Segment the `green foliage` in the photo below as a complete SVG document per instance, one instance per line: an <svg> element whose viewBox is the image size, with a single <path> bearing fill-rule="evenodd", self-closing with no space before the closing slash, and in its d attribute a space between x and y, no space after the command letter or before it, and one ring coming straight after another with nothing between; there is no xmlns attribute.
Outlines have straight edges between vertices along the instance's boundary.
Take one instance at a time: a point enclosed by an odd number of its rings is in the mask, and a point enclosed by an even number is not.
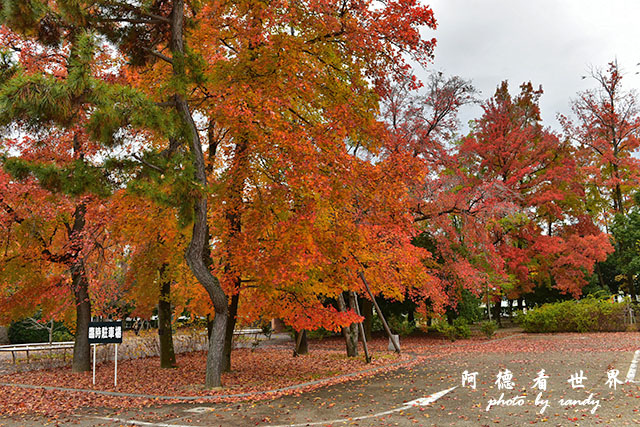
<svg viewBox="0 0 640 427"><path fill-rule="evenodd" d="M26 0L22 1L8 0L0 0L0 23L4 24L21 33L27 36L38 36L41 41L46 42L49 37L41 37L41 34L45 32L43 27L50 26L46 24L53 19L46 19L51 14L45 2L36 0Z"/></svg>
<svg viewBox="0 0 640 427"><path fill-rule="evenodd" d="M270 339L273 332L273 329L270 322L266 321L261 326L262 333L269 339Z"/></svg>
<svg viewBox="0 0 640 427"><path fill-rule="evenodd" d="M36 343L49 341L49 332L47 328L50 324L41 323L39 327L34 325L32 321L28 319L24 319L16 322L11 323L8 329L8 334L10 342L14 344ZM70 332L62 322L53 322L53 333L52 335L53 341L71 341L75 339ZM35 320L40 316L38 315Z"/></svg>
<svg viewBox="0 0 640 427"><path fill-rule="evenodd" d="M408 322L408 315L391 315L388 320L389 327L393 333L403 336L407 336L411 334L415 331L415 322Z"/></svg>
<svg viewBox="0 0 640 427"><path fill-rule="evenodd" d="M457 337L456 330L454 326L445 321L444 321L437 323L435 326L435 330L446 337L447 338L452 341L455 341Z"/></svg>
<svg viewBox="0 0 640 427"><path fill-rule="evenodd" d="M70 164L64 167L59 167L53 164L45 164L32 162L16 157L5 157L0 160L6 171L19 180L23 180L30 176L35 177L42 187L54 193L61 193L69 195L76 196L88 193L96 194L104 197L109 195L110 191L110 185L100 168L94 167L81 160L77 160Z"/></svg>
<svg viewBox="0 0 640 427"><path fill-rule="evenodd" d="M450 340L454 341L461 338L469 338L471 335L471 331L469 325L465 319L460 317L454 320L453 324L449 324L448 322L444 321L439 322L435 326L436 331L442 334Z"/></svg>
<svg viewBox="0 0 640 427"><path fill-rule="evenodd" d="M484 321L480 323L480 329L484 335L488 338L490 338L494 335L498 328L498 326L496 322L491 320L492 321Z"/></svg>
<svg viewBox="0 0 640 427"><path fill-rule="evenodd" d="M615 303L607 299L588 297L581 300L573 300L549 304L530 310L521 317L521 324L526 332L537 332L541 333L552 332L589 332L622 331L626 330L625 322L628 303Z"/></svg>
<svg viewBox="0 0 640 427"><path fill-rule="evenodd" d="M374 310L371 323L371 332L376 332L383 331L384 328L381 320L376 311L377 310Z"/></svg>
<svg viewBox="0 0 640 427"><path fill-rule="evenodd" d="M59 342L72 341L75 339L73 335L67 330L63 330L57 330L53 332L52 337L54 342Z"/></svg>
<svg viewBox="0 0 640 427"><path fill-rule="evenodd" d="M638 201L640 194L639 192L634 198L636 204L628 211L626 215L618 214L615 216L613 224L611 228L615 243L615 251L611 257L621 274L630 277L640 274L640 206L638 206ZM624 283L624 291L630 292L629 286L625 276Z"/></svg>
<svg viewBox="0 0 640 427"><path fill-rule="evenodd" d="M457 306L455 310L457 317L464 319L468 323L473 323L481 319L483 312L482 308L480 306L481 300L467 289L462 289L459 298Z"/></svg>
<svg viewBox="0 0 640 427"><path fill-rule="evenodd" d="M9 340L13 344L35 343L40 342L47 342L49 338L47 330L41 329L34 329L28 321L23 320L23 321L14 322L9 326L8 331Z"/></svg>
<svg viewBox="0 0 640 427"><path fill-rule="evenodd" d="M466 319L459 317L453 321L453 326L455 329L456 334L458 338L468 338L471 336L471 332L470 327Z"/></svg>

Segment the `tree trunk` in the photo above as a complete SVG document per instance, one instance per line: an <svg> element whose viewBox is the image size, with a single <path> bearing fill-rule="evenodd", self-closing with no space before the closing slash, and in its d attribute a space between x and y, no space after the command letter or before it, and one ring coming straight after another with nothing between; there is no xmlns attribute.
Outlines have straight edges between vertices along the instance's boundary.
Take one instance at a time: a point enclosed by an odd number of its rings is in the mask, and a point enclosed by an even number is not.
<svg viewBox="0 0 640 427"><path fill-rule="evenodd" d="M360 298L361 313L364 318L363 320L364 336L367 341L371 341L371 337L373 316L373 303L369 299L365 298Z"/></svg>
<svg viewBox="0 0 640 427"><path fill-rule="evenodd" d="M494 320L499 324L497 325L502 325L501 320L501 300L497 300L499 301L495 302L494 306L492 307Z"/></svg>
<svg viewBox="0 0 640 427"><path fill-rule="evenodd" d="M225 336L224 351L224 359L223 372L229 372L231 369L231 356L233 340L233 334L236 323L237 317L237 313L239 298L239 292L232 295L230 304L229 309L229 316L226 328Z"/></svg>
<svg viewBox="0 0 640 427"><path fill-rule="evenodd" d="M76 323L75 340L73 354L72 371L77 373L91 371L90 346L88 336L89 323L91 319L91 304L88 292L88 282L84 272L84 265L79 259L72 267L71 271L76 307Z"/></svg>
<svg viewBox="0 0 640 427"><path fill-rule="evenodd" d="M350 325L342 328L342 333L345 339L347 355L349 357L357 357L358 331L356 322ZM338 301L339 307L341 312L346 312L347 308L345 303L343 294L338 295ZM355 302L351 293L349 298L350 304L353 308L355 306Z"/></svg>
<svg viewBox="0 0 640 427"><path fill-rule="evenodd" d="M614 188L614 210L618 213L624 215L625 211L623 203L623 198L620 183L619 185L620 180L620 176L619 169L618 165L616 163L612 163L613 168L614 172L614 175L618 182Z"/></svg>
<svg viewBox="0 0 640 427"><path fill-rule="evenodd" d="M176 360L173 341L172 328L171 287L171 282L163 277L164 270L166 269L166 265L162 265L160 272L160 278L161 282L160 289L160 296L158 306L158 329L160 348L160 362L161 368L176 368Z"/></svg>
<svg viewBox="0 0 640 427"><path fill-rule="evenodd" d="M206 255L210 250L208 239L207 214L208 212L206 168L201 140L187 101L182 93L175 93L173 97L176 109L185 127L186 137L189 143L195 174L195 182L200 188L194 200L194 220L192 237L185 255L186 261L194 275L207 292L212 302L215 312L211 337L209 343L205 381L205 388L221 387L221 375L224 362L224 344L228 312L228 299L217 278L211 272L204 261ZM184 57L185 53L183 36L184 12L184 0L174 0L171 15L171 39L169 45L173 59L172 67L173 75L179 80L186 80L187 76L184 64Z"/></svg>
<svg viewBox="0 0 640 427"><path fill-rule="evenodd" d="M596 262L595 265L595 267L598 278L599 283L601 288L603 289L607 289L608 287L605 283L601 267L601 263L600 262Z"/></svg>
<svg viewBox="0 0 640 427"><path fill-rule="evenodd" d="M306 330L302 330L301 332L295 331L294 337L296 345L296 347L294 351L294 355L301 355L308 354L308 342L307 337Z"/></svg>
<svg viewBox="0 0 640 427"><path fill-rule="evenodd" d="M80 255L82 244L82 233L85 227L86 221L85 222L86 207L83 202L76 206L73 216L74 220L69 237L71 248L76 254L73 258L70 267L72 282L72 286L75 298L76 310L76 325L74 349L72 367L72 372L85 372L91 370L91 364L90 347L88 339L88 333L89 323L91 319L91 304L88 289L89 285L84 266L84 262Z"/></svg>

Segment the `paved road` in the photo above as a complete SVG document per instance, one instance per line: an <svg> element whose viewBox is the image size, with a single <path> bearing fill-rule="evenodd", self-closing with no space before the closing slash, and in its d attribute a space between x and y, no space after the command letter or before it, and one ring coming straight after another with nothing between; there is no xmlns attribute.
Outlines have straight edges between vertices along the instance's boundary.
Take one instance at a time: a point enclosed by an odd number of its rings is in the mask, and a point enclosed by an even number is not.
<svg viewBox="0 0 640 427"><path fill-rule="evenodd" d="M464 353L429 359L417 366L348 383L324 388L297 396L289 396L270 401L229 404L178 404L119 413L105 411L83 412L63 425L99 426L134 425L155 427L194 426L281 426L302 425L413 426L417 425L454 426L520 425L543 422L547 425L608 425L615 426L640 424L640 384L626 381L640 379L633 372L632 361L640 359L640 351L592 352L556 351L544 353L537 352L503 353ZM534 380L543 368L547 384L545 392L532 388ZM618 379L625 384L616 383L616 390L607 386L607 371L619 370ZM513 382L513 389L500 389L496 382L499 372L505 374L508 369L512 376L506 375L504 383ZM462 385L462 374L465 370L470 373L477 372L475 390L470 384ZM4 425L42 425L35 422L14 421ZM581 385L579 381L570 382L571 376L584 377ZM535 346L535 337L527 336L528 340Z"/></svg>

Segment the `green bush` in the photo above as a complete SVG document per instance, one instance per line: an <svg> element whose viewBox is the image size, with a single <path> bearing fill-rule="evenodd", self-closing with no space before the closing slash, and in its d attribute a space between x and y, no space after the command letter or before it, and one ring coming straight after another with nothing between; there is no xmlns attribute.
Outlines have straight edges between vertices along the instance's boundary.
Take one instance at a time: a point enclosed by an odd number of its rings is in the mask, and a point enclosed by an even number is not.
<svg viewBox="0 0 640 427"><path fill-rule="evenodd" d="M627 303L613 303L608 299L601 299L588 297L581 300L573 300L549 304L545 304L540 307L530 310L520 317L521 325L526 332L591 332L626 331L626 317Z"/></svg>
<svg viewBox="0 0 640 427"><path fill-rule="evenodd" d="M464 318L460 317L455 319L451 325L445 321L438 322L435 326L435 330L450 340L453 341L460 338L469 338L471 334L471 331L468 323Z"/></svg>
<svg viewBox="0 0 640 427"><path fill-rule="evenodd" d="M49 332L44 323L42 328L36 326L29 319L25 319L11 323L7 331L9 339L12 344L19 344L45 342L49 342ZM53 341L73 341L74 337L73 336L63 322L54 322L52 335ZM33 319L39 321L40 316L36 315ZM51 326L47 322L46 326Z"/></svg>
<svg viewBox="0 0 640 427"><path fill-rule="evenodd" d="M498 327L497 323L494 321L484 321L480 323L480 329L484 334L487 338L491 338L495 333Z"/></svg>
<svg viewBox="0 0 640 427"><path fill-rule="evenodd" d="M372 318L371 330L372 332L376 332L383 331L384 329L382 322L382 321L375 310L374 311Z"/></svg>
<svg viewBox="0 0 640 427"><path fill-rule="evenodd" d="M415 329L415 322L408 322L408 316L404 315L391 315L388 320L389 327L393 333L402 336L407 336L413 333Z"/></svg>
<svg viewBox="0 0 640 427"><path fill-rule="evenodd" d="M457 337L456 328L452 325L445 321L444 321L437 323L435 326L435 330L446 337L447 338L452 341L455 341Z"/></svg>
<svg viewBox="0 0 640 427"><path fill-rule="evenodd" d="M15 322L11 323L8 329L8 333L9 339L12 344L21 344L43 342L48 342L49 338L48 332L44 329L34 329L29 321L25 320Z"/></svg>
<svg viewBox="0 0 640 427"><path fill-rule="evenodd" d="M468 338L471 336L471 332L470 327L466 319L462 317L458 317L453 322L453 327L455 328L456 334L458 338Z"/></svg>
<svg viewBox="0 0 640 427"><path fill-rule="evenodd" d="M57 330L53 332L52 337L53 341L56 342L74 341L75 337L67 330Z"/></svg>
<svg viewBox="0 0 640 427"><path fill-rule="evenodd" d="M464 318L470 324L480 320L483 314L483 310L480 306L481 300L468 290L466 289L462 289L455 312L455 316Z"/></svg>

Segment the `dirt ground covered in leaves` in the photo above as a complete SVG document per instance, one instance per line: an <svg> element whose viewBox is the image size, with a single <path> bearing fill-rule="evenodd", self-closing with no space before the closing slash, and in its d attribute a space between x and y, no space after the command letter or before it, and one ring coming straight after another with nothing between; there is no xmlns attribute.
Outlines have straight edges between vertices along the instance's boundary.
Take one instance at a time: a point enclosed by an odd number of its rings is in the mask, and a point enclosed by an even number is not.
<svg viewBox="0 0 640 427"><path fill-rule="evenodd" d="M515 331L502 331L498 337L490 340L480 337L452 342L437 337L415 336L402 338L403 356L398 356L387 350L388 342L383 338L374 339L370 344L374 356L372 365L365 364L362 356L355 359L348 359L345 354L343 341L339 337L310 342L310 354L293 358L291 348L287 346L251 349L235 349L232 356L232 372L223 375L224 388L219 390L205 390L201 385L205 375L206 352L197 352L177 355L178 368L170 370L160 370L158 358L127 360L118 364L118 389L113 388L113 362L102 363L96 369L96 386L92 384L91 374L73 374L68 367L16 373L0 376L0 383L12 383L167 396L207 396L202 402L272 399L286 394L299 393L317 388L415 364L429 358L439 358L458 353L506 353L559 351L568 352L604 352L637 350L640 343L640 333L556 334L553 340L551 335L520 335ZM86 392L20 388L11 386L0 386L0 415L14 416L27 415L39 415L52 418L71 413L80 409L103 407L112 409L137 408L180 402L176 400L149 398L112 396ZM324 381L295 389L245 396L223 397L216 399L210 397L269 391L316 380ZM351 373L358 374L352 378L342 376Z"/></svg>

